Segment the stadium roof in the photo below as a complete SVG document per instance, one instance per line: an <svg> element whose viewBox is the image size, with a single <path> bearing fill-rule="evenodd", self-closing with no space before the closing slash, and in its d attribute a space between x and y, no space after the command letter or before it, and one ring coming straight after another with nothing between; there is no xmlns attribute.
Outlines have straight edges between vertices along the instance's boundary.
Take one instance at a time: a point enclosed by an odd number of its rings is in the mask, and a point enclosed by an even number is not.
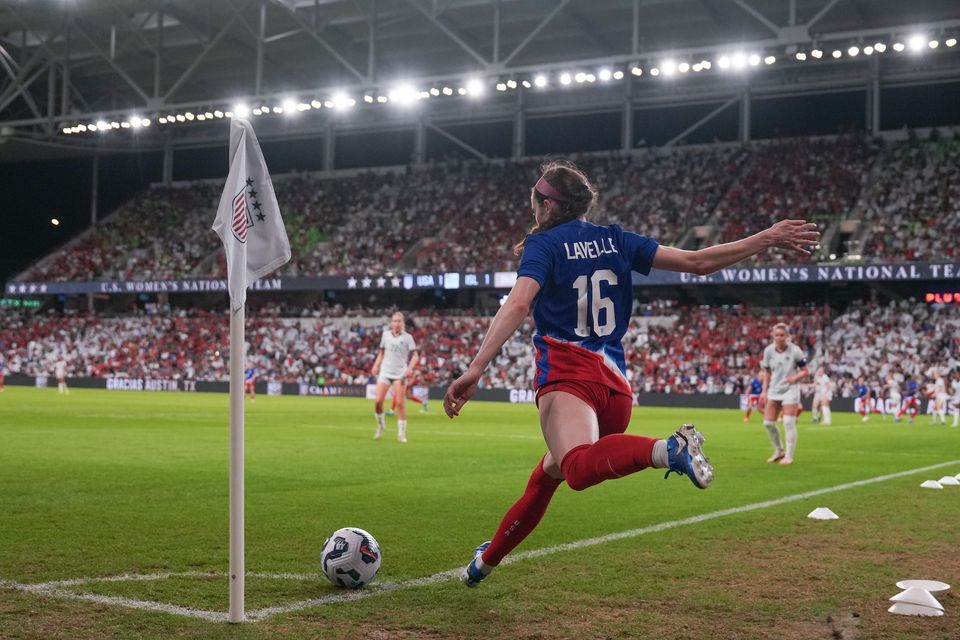
<svg viewBox="0 0 960 640"><path fill-rule="evenodd" d="M225 109L238 100L273 104L287 94L301 101L311 91L322 104L339 90L352 92L358 101L365 94L384 97L397 84L410 83L419 91L446 84L458 90L473 76L494 83L577 66L617 64L628 70L634 60L655 63L668 57L694 62L727 51L750 50L797 66L796 53L829 43L844 50L880 38L907 38L912 33L943 38L960 34L960 3L953 0L569 0L37 0L18 3L0 13L0 139L14 142L0 147L0 159L29 158L29 145L57 146L58 152L90 149L90 140L65 139L62 128L103 118L119 120L132 113L154 118L181 110ZM960 78L960 56L941 47L939 60L923 71L933 79ZM818 78L852 74L842 61L823 60ZM779 82L801 86L813 77L805 70Z"/></svg>

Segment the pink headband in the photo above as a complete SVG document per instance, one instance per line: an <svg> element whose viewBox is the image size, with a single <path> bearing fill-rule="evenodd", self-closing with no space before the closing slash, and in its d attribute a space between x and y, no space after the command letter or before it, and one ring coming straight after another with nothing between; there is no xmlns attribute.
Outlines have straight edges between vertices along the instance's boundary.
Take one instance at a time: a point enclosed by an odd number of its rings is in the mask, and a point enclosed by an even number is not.
<svg viewBox="0 0 960 640"><path fill-rule="evenodd" d="M569 201L564 196L546 181L545 177L541 177L537 182L534 188L537 192L546 197L558 201Z"/></svg>

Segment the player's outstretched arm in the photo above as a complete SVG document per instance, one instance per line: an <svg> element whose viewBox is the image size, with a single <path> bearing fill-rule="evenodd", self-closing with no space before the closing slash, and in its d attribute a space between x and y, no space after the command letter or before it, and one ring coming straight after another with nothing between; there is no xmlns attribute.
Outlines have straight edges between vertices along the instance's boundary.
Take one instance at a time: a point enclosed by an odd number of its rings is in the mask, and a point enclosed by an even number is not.
<svg viewBox="0 0 960 640"><path fill-rule="evenodd" d="M653 261L653 267L664 270L691 273L699 275L707 275L771 248L779 248L792 250L803 255L809 255L812 249L816 248L820 236L816 223L808 223L803 220L782 220L767 229L751 236L733 242L717 245L694 251L690 251L662 246L658 248Z"/></svg>
<svg viewBox="0 0 960 640"><path fill-rule="evenodd" d="M495 316L474 359L465 373L451 384L444 397L444 409L449 418L457 416L465 403L474 395L483 372L493 358L497 355L508 338L514 334L529 312L531 304L540 290L540 284L532 278L520 276L506 300Z"/></svg>

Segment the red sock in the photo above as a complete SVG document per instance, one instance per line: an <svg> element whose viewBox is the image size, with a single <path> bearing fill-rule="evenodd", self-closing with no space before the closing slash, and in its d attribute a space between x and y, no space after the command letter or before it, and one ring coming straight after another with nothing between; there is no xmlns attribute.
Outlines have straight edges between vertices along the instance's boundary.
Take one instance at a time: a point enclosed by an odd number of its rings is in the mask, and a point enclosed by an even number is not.
<svg viewBox="0 0 960 640"><path fill-rule="evenodd" d="M423 400L420 399L415 396L411 395L407 398L411 401L419 404L423 404Z"/></svg>
<svg viewBox="0 0 960 640"><path fill-rule="evenodd" d="M657 439L634 435L620 434L612 434L602 438L593 444L579 446L569 451L560 465L567 485L574 490L579 491L607 480L623 477L645 468L652 466L652 451Z"/></svg>
<svg viewBox="0 0 960 640"><path fill-rule="evenodd" d="M497 566L507 554L519 545L534 529L542 518L557 488L564 481L553 478L544 472L541 459L532 473L523 495L512 505L503 518L488 548L482 555L483 562L490 566Z"/></svg>
<svg viewBox="0 0 960 640"><path fill-rule="evenodd" d="M393 411L396 409L397 401L395 396L393 397L392 398L391 405L391 409L389 410Z"/></svg>

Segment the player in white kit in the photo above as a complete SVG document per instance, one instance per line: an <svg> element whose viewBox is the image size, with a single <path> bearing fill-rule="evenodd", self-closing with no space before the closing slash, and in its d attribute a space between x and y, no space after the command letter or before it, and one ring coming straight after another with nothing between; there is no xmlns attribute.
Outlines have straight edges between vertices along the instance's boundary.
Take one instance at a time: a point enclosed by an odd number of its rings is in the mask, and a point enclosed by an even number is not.
<svg viewBox="0 0 960 640"><path fill-rule="evenodd" d="M952 427L956 427L960 426L960 369L956 369L953 374L951 382L952 398L951 402L952 406L951 411L953 418Z"/></svg>
<svg viewBox="0 0 960 640"><path fill-rule="evenodd" d="M931 424L935 424L939 420L940 424L946 425L946 410L949 397L947 393L947 386L939 368L935 368L933 373L934 381L932 387L933 409L933 414L931 417Z"/></svg>
<svg viewBox="0 0 960 640"><path fill-rule="evenodd" d="M69 390L66 383L66 364L62 355L57 358L54 369L56 378L58 383L58 392L61 394L69 394Z"/></svg>
<svg viewBox="0 0 960 640"><path fill-rule="evenodd" d="M779 323L773 326L773 342L764 349L761 363L763 387L761 401L764 407L764 425L768 432L774 452L767 462L778 462L783 465L792 464L797 440L797 418L800 402L800 381L808 375L805 356L801 349L790 341L789 328L785 323ZM781 443L780 433L775 421L782 408L786 448Z"/></svg>
<svg viewBox="0 0 960 640"><path fill-rule="evenodd" d="M375 414L377 425L374 439L380 439L385 431L384 401L389 390L393 388L393 396L396 401L396 411L398 419L398 441L404 444L407 440L406 435L407 424L406 415L406 386L419 361L417 346L412 336L405 331L405 323L403 313L397 312L391 317L390 328L382 334L379 352L371 372L376 377Z"/></svg>
<svg viewBox="0 0 960 640"><path fill-rule="evenodd" d="M833 398L834 386L832 381L826 371L825 367L820 367L817 372L814 381L813 415L813 423L819 422L825 425L832 425L832 416L830 404Z"/></svg>
<svg viewBox="0 0 960 640"><path fill-rule="evenodd" d="M895 416L899 415L902 405L902 395L900 389L900 383L892 373L887 376L884 386L886 393L886 413Z"/></svg>

